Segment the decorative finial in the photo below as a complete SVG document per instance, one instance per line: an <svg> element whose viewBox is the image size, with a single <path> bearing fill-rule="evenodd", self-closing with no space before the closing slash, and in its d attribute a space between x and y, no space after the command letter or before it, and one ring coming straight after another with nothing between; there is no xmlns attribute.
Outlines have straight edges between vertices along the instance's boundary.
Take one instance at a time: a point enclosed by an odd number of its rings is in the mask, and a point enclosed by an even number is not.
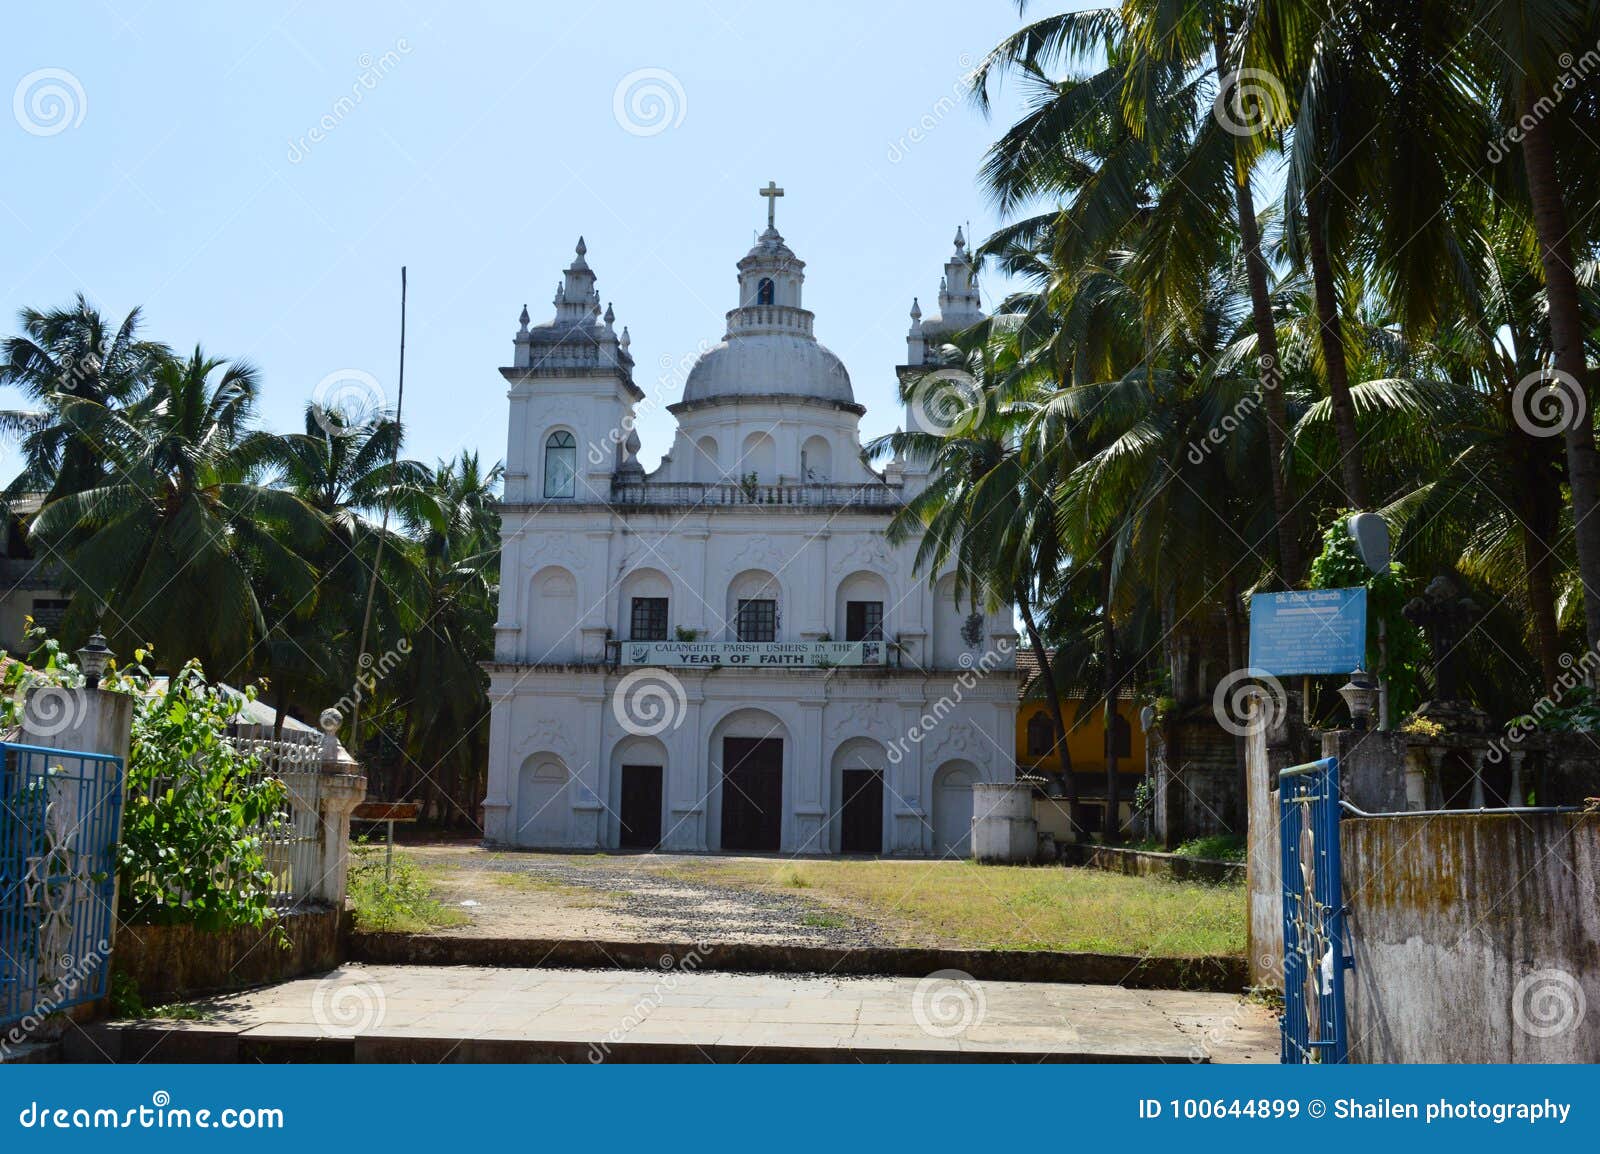
<svg viewBox="0 0 1600 1154"><path fill-rule="evenodd" d="M624 326L619 342L620 347L625 353L628 349L631 342L631 338L627 326Z"/></svg>
<svg viewBox="0 0 1600 1154"><path fill-rule="evenodd" d="M913 321L920 321L922 314L919 303L918 298L914 297L912 306L910 311L910 315Z"/></svg>
<svg viewBox="0 0 1600 1154"><path fill-rule="evenodd" d="M584 238L581 234L577 242L575 251L577 256L581 258L585 256L587 250Z"/></svg>
<svg viewBox="0 0 1600 1154"><path fill-rule="evenodd" d="M954 242L955 248L958 254L965 249L966 243L962 228L958 226Z"/></svg>
<svg viewBox="0 0 1600 1154"><path fill-rule="evenodd" d="M611 302L608 302L604 314L604 320L608 328L613 327L615 316Z"/></svg>
<svg viewBox="0 0 1600 1154"><path fill-rule="evenodd" d="M529 327L530 315L526 304L524 304L519 317L520 329L520 333L526 333Z"/></svg>

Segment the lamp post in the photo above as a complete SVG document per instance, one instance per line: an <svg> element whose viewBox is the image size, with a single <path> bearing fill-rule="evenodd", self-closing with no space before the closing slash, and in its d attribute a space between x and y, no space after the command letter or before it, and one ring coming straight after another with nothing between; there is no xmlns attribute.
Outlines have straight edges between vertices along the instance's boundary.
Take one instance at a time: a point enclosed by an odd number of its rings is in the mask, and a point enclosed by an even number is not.
<svg viewBox="0 0 1600 1154"><path fill-rule="evenodd" d="M1349 681L1338 691L1350 712L1354 728L1359 731L1366 730L1379 693L1378 687L1365 670L1359 668L1352 672Z"/></svg>
<svg viewBox="0 0 1600 1154"><path fill-rule="evenodd" d="M91 636L84 647L77 651L79 665L85 679L85 688L96 690L113 654L106 644L106 640L102 633L97 630Z"/></svg>

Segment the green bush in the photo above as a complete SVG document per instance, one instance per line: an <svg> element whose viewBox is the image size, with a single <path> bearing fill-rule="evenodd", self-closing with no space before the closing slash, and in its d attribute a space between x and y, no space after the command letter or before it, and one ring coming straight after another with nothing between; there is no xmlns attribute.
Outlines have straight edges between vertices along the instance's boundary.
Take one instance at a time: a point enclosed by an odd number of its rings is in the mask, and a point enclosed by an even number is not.
<svg viewBox="0 0 1600 1154"><path fill-rule="evenodd" d="M207 682L197 661L188 663L158 695L148 694L149 676L141 666L115 675L110 687L142 692L134 712L121 844L118 849L121 918L128 921L193 924L208 931L262 923L272 910L273 879L266 862L263 830L284 819L285 787L278 779L259 777L259 759L242 752L228 735L229 723L239 710L239 698Z"/></svg>
<svg viewBox="0 0 1600 1154"><path fill-rule="evenodd" d="M120 919L129 922L191 924L209 930L261 925L272 911L273 882L265 857L265 832L287 819L283 782L260 776L259 760L241 750L227 732L241 705L239 692L209 684L199 663L192 661L169 680L163 693L152 693L153 678L143 664L150 654L140 649L129 667L113 668L102 681L102 689L135 696L129 759L125 781L123 839L117 850ZM25 690L37 686L82 687L82 673L57 642L30 628L28 658L8 664L0 678L0 726L20 725ZM243 689L244 700L255 700L254 686Z"/></svg>

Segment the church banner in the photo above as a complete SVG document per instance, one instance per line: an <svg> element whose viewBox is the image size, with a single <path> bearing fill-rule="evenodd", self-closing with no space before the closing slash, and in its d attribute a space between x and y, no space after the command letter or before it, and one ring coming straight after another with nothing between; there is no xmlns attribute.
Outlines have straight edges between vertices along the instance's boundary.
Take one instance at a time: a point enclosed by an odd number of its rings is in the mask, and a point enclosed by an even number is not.
<svg viewBox="0 0 1600 1154"><path fill-rule="evenodd" d="M828 641L778 642L718 642L628 641L621 644L622 663L628 665L695 667L823 668L837 666L870 666L883 664L885 645L880 641L840 642Z"/></svg>

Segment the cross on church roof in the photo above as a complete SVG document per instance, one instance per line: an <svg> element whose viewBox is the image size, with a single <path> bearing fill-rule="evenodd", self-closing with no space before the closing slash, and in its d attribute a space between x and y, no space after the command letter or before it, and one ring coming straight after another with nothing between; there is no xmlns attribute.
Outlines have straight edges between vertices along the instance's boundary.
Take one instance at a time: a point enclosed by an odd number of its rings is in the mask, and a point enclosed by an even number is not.
<svg viewBox="0 0 1600 1154"><path fill-rule="evenodd" d="M768 199L768 229L775 229L775 208L776 198L784 195L784 190L776 185L774 181L769 180L768 186L758 190L758 194Z"/></svg>

